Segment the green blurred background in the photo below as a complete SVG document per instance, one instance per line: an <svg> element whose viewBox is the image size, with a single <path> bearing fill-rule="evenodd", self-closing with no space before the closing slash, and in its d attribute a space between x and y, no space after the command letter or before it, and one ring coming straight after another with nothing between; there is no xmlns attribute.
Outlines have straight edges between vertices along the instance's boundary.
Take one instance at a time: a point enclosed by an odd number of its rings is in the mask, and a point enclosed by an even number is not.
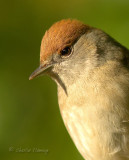
<svg viewBox="0 0 129 160"><path fill-rule="evenodd" d="M77 160L81 160L83 159L77 150L69 136L65 128L61 118L58 106L56 89L56 85L50 78L45 76L29 81L28 78L32 71L38 67L39 63L40 43L45 30L51 26L55 22L64 18L76 18L88 24L102 29L108 33L124 45L129 48L129 0L67 0L63 1L59 0L0 0L0 55L1 59L0 64L0 160ZM34 148L39 150L33 152ZM49 150L46 154L45 151Z"/></svg>

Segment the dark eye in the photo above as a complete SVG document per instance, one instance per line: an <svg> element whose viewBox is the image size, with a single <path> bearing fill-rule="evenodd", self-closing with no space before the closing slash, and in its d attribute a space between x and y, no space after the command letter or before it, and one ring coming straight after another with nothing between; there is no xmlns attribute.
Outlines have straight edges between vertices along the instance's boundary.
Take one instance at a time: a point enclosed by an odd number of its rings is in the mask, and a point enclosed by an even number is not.
<svg viewBox="0 0 129 160"><path fill-rule="evenodd" d="M60 51L62 57L64 57L69 56L71 52L71 48L69 47L65 47L64 49Z"/></svg>

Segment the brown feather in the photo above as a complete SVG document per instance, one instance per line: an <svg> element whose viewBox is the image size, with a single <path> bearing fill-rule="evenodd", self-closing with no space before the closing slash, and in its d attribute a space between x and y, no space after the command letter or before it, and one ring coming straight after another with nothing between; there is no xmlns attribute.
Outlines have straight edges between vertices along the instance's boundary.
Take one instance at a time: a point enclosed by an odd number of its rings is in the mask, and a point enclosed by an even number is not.
<svg viewBox="0 0 129 160"><path fill-rule="evenodd" d="M49 30L47 30L42 40L41 46L41 50L40 57L41 62L45 61L45 60L53 54L57 53L59 54L62 49L68 46L70 46L75 43L78 38L83 34L89 31L90 27L89 26L84 24L81 22L76 20L66 19L67 20L62 20L52 25Z"/></svg>

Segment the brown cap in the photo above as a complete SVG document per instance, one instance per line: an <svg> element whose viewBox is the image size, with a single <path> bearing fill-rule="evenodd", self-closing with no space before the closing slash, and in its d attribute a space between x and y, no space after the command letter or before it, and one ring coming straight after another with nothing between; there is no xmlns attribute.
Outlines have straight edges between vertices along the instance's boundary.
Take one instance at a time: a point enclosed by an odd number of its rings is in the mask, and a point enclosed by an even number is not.
<svg viewBox="0 0 129 160"><path fill-rule="evenodd" d="M59 52L64 48L68 46L70 46L74 43L75 43L78 38L83 34L87 32L90 28L89 26L84 24L81 22L77 20L65 19L67 20L62 20L58 22L57 22L51 26L49 30L47 30L42 40L41 47L40 59L41 63L50 57L50 55L57 53L61 53Z"/></svg>

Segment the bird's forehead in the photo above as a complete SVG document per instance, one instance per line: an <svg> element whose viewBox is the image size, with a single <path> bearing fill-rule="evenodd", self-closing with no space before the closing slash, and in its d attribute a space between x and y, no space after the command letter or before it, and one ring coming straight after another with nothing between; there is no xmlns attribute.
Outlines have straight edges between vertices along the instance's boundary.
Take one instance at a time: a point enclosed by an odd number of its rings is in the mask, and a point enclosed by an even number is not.
<svg viewBox="0 0 129 160"><path fill-rule="evenodd" d="M51 56L51 55L56 53L60 53L60 50L67 46L69 46L73 44L80 36L89 30L89 26L88 26L84 24L79 21L75 20L71 20L70 19L66 20L62 20L52 25L49 30L47 30L42 40L41 45L40 60L41 62L45 60Z"/></svg>

